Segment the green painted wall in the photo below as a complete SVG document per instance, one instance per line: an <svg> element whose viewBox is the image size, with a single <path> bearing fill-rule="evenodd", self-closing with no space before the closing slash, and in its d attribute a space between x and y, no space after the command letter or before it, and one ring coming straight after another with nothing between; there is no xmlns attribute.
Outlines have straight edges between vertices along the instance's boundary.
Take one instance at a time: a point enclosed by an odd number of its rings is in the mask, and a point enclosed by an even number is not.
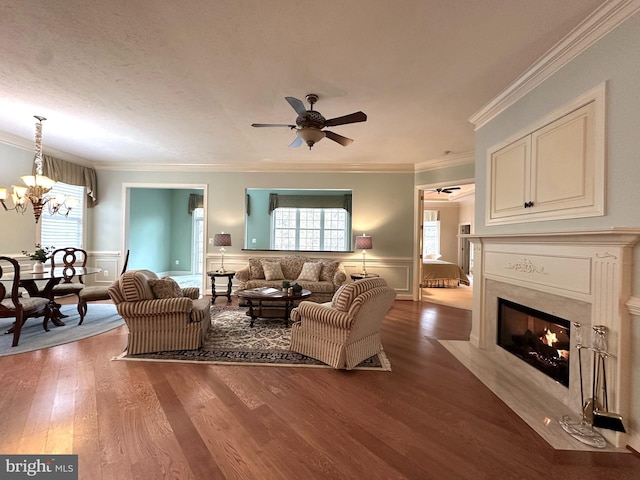
<svg viewBox="0 0 640 480"><path fill-rule="evenodd" d="M122 186L126 183L208 185L208 238L221 231L231 233L233 245L226 250L230 254L242 252L244 234L245 188L305 189L345 189L353 191L353 235L359 235L363 232L375 236L375 254L384 257L412 258L414 214L414 177L412 173L312 173L287 173L183 172L121 172L98 169L98 179L100 186L101 202L89 214L100 221L92 222L93 228L89 233L90 243L95 250L104 251L120 250L122 234ZM208 253L217 254L217 248L207 245Z"/></svg>
<svg viewBox="0 0 640 480"><path fill-rule="evenodd" d="M156 272L162 272L170 270L170 264L171 242L166 240L171 239L171 192L166 190L140 188L142 189L132 189L130 193L130 214L129 239L128 246L131 252L129 262L129 269L146 269Z"/></svg>

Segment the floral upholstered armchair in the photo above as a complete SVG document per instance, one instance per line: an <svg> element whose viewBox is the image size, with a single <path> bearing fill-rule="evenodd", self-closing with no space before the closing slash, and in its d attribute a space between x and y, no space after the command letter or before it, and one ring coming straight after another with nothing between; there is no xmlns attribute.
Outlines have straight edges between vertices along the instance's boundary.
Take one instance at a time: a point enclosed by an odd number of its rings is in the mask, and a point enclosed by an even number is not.
<svg viewBox="0 0 640 480"><path fill-rule="evenodd" d="M109 287L109 294L128 327L129 333L127 349L128 354L132 354L176 350L192 350L200 348L210 325L210 300L206 298L199 298L199 289L194 287L181 289L175 281L167 277L159 279L155 273L148 270L128 270Z"/></svg>
<svg viewBox="0 0 640 480"><path fill-rule="evenodd" d="M376 277L345 284L336 292L331 302L321 304L305 301L301 302L291 313L292 325L290 349L321 361L337 369L352 369L364 360L382 351L379 332L385 316L390 309L396 297L396 291L388 286L384 279Z"/></svg>

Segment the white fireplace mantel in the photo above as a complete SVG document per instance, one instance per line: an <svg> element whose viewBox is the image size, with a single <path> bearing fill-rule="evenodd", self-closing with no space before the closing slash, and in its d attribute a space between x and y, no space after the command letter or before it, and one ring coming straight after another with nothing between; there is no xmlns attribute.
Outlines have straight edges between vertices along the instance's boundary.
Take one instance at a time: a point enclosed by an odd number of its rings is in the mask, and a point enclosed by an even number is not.
<svg viewBox="0 0 640 480"><path fill-rule="evenodd" d="M631 295L633 256L633 248L640 240L640 228L611 228L601 230L547 233L487 234L465 235L474 245L474 299L470 342L473 347L502 354L497 344L497 298L502 297L581 324L590 332L592 325L604 325L607 329L607 346L611 356L608 360L607 371L610 410L625 416L629 414L631 397L630 338L629 311L624 307ZM531 373L531 389L542 389L556 398L572 412L580 412L580 391L577 358L574 354L570 361L570 386L568 391L537 371ZM608 431L602 431L606 438L617 448L625 444L626 435ZM504 369L511 369L513 362L505 360Z"/></svg>

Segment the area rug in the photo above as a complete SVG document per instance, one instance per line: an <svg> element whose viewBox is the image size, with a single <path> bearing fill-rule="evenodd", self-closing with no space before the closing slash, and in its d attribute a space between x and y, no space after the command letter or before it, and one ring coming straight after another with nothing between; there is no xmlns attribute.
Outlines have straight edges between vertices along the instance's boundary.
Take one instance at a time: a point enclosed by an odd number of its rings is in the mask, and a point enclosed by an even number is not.
<svg viewBox="0 0 640 480"><path fill-rule="evenodd" d="M232 365L247 365L332 368L322 362L289 350L291 327L285 327L282 319L257 319L253 328L249 327L249 318L246 314L246 308L238 307L221 307L211 306L212 325L201 349L197 350L182 350L130 355L126 351L113 360L178 362L185 363L202 363ZM385 354L381 352L358 365L355 370L368 370L391 371L390 363Z"/></svg>
<svg viewBox="0 0 640 480"><path fill-rule="evenodd" d="M18 346L12 348L13 334L3 334L14 324L14 318L0 318L0 356L4 356L47 348L75 341L103 333L123 325L124 321L117 312L114 304L88 304L88 311L82 325L78 325L79 317L76 304L61 306L61 312L69 317L62 319L65 325L58 327L49 322L49 332L44 331L42 325L43 317L29 318L23 325Z"/></svg>

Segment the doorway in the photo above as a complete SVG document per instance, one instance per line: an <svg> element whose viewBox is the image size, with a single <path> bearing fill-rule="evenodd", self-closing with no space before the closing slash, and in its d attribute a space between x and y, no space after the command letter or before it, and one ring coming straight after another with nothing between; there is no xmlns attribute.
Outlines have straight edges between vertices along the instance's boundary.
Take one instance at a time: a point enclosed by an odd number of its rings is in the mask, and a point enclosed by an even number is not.
<svg viewBox="0 0 640 480"><path fill-rule="evenodd" d="M169 276L177 281L181 287L199 287L202 295L206 284L204 251L206 231L206 185L178 184L123 184L124 206L124 250L130 250L129 269L148 269L160 276Z"/></svg>
<svg viewBox="0 0 640 480"><path fill-rule="evenodd" d="M469 275L472 269L473 255L472 247L471 243L468 238L459 237L460 253L459 263L462 269L465 274ZM459 231L460 235L469 235L471 232L471 223L464 223L459 225Z"/></svg>

